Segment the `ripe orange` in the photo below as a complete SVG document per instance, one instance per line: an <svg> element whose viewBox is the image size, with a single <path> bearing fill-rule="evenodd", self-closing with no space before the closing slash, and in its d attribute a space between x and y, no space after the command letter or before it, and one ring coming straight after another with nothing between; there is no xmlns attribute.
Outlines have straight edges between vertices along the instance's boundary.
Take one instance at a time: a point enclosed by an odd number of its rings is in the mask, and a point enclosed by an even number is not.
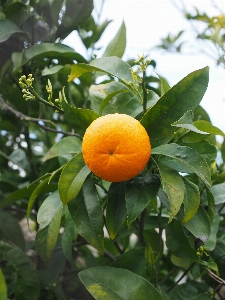
<svg viewBox="0 0 225 300"><path fill-rule="evenodd" d="M82 146L83 157L86 164L93 173L103 179L112 182L126 181L140 173L147 163L150 157L151 151L150 139L144 127L134 118L125 114L109 114L98 118L91 123L84 134Z"/></svg>

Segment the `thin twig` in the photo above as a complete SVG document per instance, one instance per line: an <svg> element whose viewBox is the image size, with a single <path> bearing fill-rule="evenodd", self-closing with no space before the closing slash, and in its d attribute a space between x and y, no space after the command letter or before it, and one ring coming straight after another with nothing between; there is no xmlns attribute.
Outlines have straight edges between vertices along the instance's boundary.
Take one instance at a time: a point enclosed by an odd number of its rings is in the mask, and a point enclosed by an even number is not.
<svg viewBox="0 0 225 300"><path fill-rule="evenodd" d="M69 136L75 136L81 138L81 137L79 134L71 132L67 132L59 130L56 130L41 124L38 122L49 123L55 126L56 126L52 121L44 119L34 118L28 116L16 110L7 104L1 96L0 97L0 102L2 110L6 110L9 111L17 117L18 119L34 123L44 130L47 131L53 132Z"/></svg>
<svg viewBox="0 0 225 300"><path fill-rule="evenodd" d="M114 244L120 254L122 255L124 252L120 247L118 243L115 241L114 240Z"/></svg>
<svg viewBox="0 0 225 300"><path fill-rule="evenodd" d="M177 286L177 285L188 273L193 267L196 263L197 262L193 262L189 267L190 268L187 268L180 278L174 283L175 284L171 286L167 291L167 293L168 293Z"/></svg>
<svg viewBox="0 0 225 300"><path fill-rule="evenodd" d="M168 280L166 279L169 279L178 268L179 267L175 266L162 280L163 281L159 282L159 286L164 285L162 284Z"/></svg>

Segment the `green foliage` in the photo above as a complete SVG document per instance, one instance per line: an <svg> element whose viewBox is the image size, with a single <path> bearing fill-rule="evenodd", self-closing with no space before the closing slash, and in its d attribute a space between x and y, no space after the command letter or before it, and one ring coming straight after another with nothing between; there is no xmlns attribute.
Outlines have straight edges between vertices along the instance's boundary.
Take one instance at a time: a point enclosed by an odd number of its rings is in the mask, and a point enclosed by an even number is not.
<svg viewBox="0 0 225 300"><path fill-rule="evenodd" d="M67 1L5 1L0 6L0 142L0 299L72 299L197 299L213 299L220 292L218 287L224 276L224 252L225 175L223 159L225 155L224 146L215 141L214 135L224 136L223 132L211 124L209 116L199 105L208 85L209 67L194 71L171 88L164 76L152 74L156 64L142 56L128 62L122 60L126 45L126 27L124 22L107 46L102 57L97 56L97 43L111 21L100 22L91 15L93 4L91 0ZM125 113L138 119L148 132L152 148L151 158L143 171L127 182L110 183L94 175L85 164L82 154L82 138L88 126L98 117L111 113ZM87 59L63 43L63 39L73 31L77 31L87 51ZM187 280L182 284L178 284L183 277Z"/></svg>

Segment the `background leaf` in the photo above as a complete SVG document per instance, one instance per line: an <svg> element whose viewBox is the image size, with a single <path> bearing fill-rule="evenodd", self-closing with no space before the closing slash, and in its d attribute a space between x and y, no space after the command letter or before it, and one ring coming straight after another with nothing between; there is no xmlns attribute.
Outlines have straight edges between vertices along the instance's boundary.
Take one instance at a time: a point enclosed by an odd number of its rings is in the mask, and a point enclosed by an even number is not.
<svg viewBox="0 0 225 300"><path fill-rule="evenodd" d="M3 273L1 269L0 270L0 299L2 300L6 300L8 299L7 294L7 287Z"/></svg>
<svg viewBox="0 0 225 300"><path fill-rule="evenodd" d="M116 56L120 58L122 58L123 55L125 51L126 45L126 27L124 22L122 22L121 26L115 37L113 38L106 48L105 53L104 51L103 57L112 56Z"/></svg>

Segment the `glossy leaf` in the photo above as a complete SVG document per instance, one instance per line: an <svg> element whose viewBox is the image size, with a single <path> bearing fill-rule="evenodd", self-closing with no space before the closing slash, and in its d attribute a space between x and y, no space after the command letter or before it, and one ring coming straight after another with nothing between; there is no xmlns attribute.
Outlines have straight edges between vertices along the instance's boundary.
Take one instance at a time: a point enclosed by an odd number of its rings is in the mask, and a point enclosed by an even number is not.
<svg viewBox="0 0 225 300"><path fill-rule="evenodd" d="M45 155L42 160L42 161L46 161L47 160L58 156L62 156L68 153L76 153L81 151L81 141L79 138L70 136L71 137L66 137L62 138L59 142L53 145Z"/></svg>
<svg viewBox="0 0 225 300"><path fill-rule="evenodd" d="M209 133L199 130L196 126L195 128L193 120L194 118L194 113L190 110L186 112L185 112L183 116L177 121L171 124L173 126L174 126L187 129L197 133L206 135Z"/></svg>
<svg viewBox="0 0 225 300"><path fill-rule="evenodd" d="M139 216L149 203L157 194L160 186L160 182L156 176L146 173L148 174L141 174L137 177L127 182L126 188L126 192L125 196L127 212L127 223L129 227L133 221Z"/></svg>
<svg viewBox="0 0 225 300"><path fill-rule="evenodd" d="M160 175L162 182L164 190L165 190L169 200L170 206L170 215L169 222L171 222L174 217L178 212L184 200L185 192L185 186L183 181L181 177L178 172L157 161L156 163L159 170Z"/></svg>
<svg viewBox="0 0 225 300"><path fill-rule="evenodd" d="M60 197L63 204L66 204L70 201L77 196L86 178L90 172L83 159L82 153L78 153L67 163L62 172L58 183Z"/></svg>
<svg viewBox="0 0 225 300"><path fill-rule="evenodd" d="M214 145L210 144L207 140L203 140L198 142L192 143L184 143L180 142L178 143L182 146L186 146L193 149L199 153L202 156L209 166L210 166L213 161L215 161L217 154L217 149Z"/></svg>
<svg viewBox="0 0 225 300"><path fill-rule="evenodd" d="M0 209L0 239L9 242L11 242L17 246L23 249L25 248L25 243L23 234L21 230L21 228L17 220L8 213L5 211Z"/></svg>
<svg viewBox="0 0 225 300"><path fill-rule="evenodd" d="M120 182L118 183L112 183L110 186L108 193L108 199L106 213L106 225L111 239L114 239L122 226L125 222L126 218L126 212L125 193L125 189L126 183L124 182Z"/></svg>
<svg viewBox="0 0 225 300"><path fill-rule="evenodd" d="M96 267L94 268L90 268L80 272L78 276L88 290L96 300L103 300L107 299L114 300L147 300L163 300L161 295L148 281L141 277L127 270L118 268L106 267Z"/></svg>
<svg viewBox="0 0 225 300"><path fill-rule="evenodd" d="M167 247L172 253L181 258L188 258L192 260L197 261L198 257L196 253L196 250L191 246L189 241L185 234L182 226L180 222L176 220L174 220L169 224L167 225L166 230L166 243Z"/></svg>
<svg viewBox="0 0 225 300"><path fill-rule="evenodd" d="M225 137L225 134L220 129L215 126L214 126L209 122L205 120L198 120L194 122L194 125L200 130L206 131L207 132L211 134L218 135Z"/></svg>
<svg viewBox="0 0 225 300"><path fill-rule="evenodd" d="M130 67L127 63L123 61L119 58L115 56L111 56L113 57L105 57L94 60L88 65L89 64L83 64L77 63L79 64L72 65L71 73L69 78L68 81L71 81L75 79L88 72L92 72L97 71L105 73L116 77L121 80L122 83L129 82L133 82L132 73L131 75Z"/></svg>
<svg viewBox="0 0 225 300"><path fill-rule="evenodd" d="M191 170L199 176L206 185L210 186L211 184L211 178L209 168L206 162L198 152L193 149L173 143L169 144L168 144L160 146L156 148L152 149L152 154L159 154L164 155L170 158L168 161L164 160L163 161L164 164L177 170L177 171L184 172Z"/></svg>
<svg viewBox="0 0 225 300"><path fill-rule="evenodd" d="M3 273L1 269L0 270L0 299L2 300L6 300L8 299L7 294L7 287Z"/></svg>
<svg viewBox="0 0 225 300"><path fill-rule="evenodd" d="M210 234L210 223L209 218L206 212L202 206L200 205L198 210L197 212L191 220L184 224L183 225L197 238L201 240L202 240L205 244L208 239ZM168 199L165 192L161 189L160 189L158 194L161 201L168 211L170 211L170 207ZM184 217L182 212L181 210L177 213L176 217L181 223Z"/></svg>
<svg viewBox="0 0 225 300"><path fill-rule="evenodd" d="M93 121L99 117L94 111L87 109L81 108L77 108L70 105L69 104L66 99L65 95L63 91L62 104L64 110L64 114L67 121L70 126L75 129L75 131L82 135L83 135L87 128Z"/></svg>
<svg viewBox="0 0 225 300"><path fill-rule="evenodd" d="M122 22L121 26L115 37L113 38L106 48L105 53L104 51L103 57L116 56L120 58L122 58L123 55L125 51L126 45L126 27L124 22Z"/></svg>
<svg viewBox="0 0 225 300"><path fill-rule="evenodd" d="M196 213L199 207L200 203L200 194L198 186L196 185L192 182L184 178L184 182L186 190L184 200L184 216L183 223L185 223L192 219Z"/></svg>
<svg viewBox="0 0 225 300"><path fill-rule="evenodd" d="M61 222L62 208L63 208L60 199L58 190L48 196L43 203L38 211L37 220L40 226L40 227L37 233L35 241L37 249L42 259L47 261L50 260L53 251L57 241Z"/></svg>
<svg viewBox="0 0 225 300"><path fill-rule="evenodd" d="M104 224L103 219L103 215L101 207L99 201L95 185L93 181L89 177L85 182L82 189L76 198L69 202L68 207L70 214L77 229L80 235L82 235L87 241L89 243L94 247L102 254L104 253L104 243L103 226Z"/></svg>
<svg viewBox="0 0 225 300"><path fill-rule="evenodd" d="M141 120L141 124L145 127L149 135L154 147L159 143L159 141L171 135L175 130L171 124L181 118L185 112L189 110L193 110L197 107L201 100L207 88L208 82L208 67L193 72L183 79L159 99L156 104L149 109L145 114Z"/></svg>

